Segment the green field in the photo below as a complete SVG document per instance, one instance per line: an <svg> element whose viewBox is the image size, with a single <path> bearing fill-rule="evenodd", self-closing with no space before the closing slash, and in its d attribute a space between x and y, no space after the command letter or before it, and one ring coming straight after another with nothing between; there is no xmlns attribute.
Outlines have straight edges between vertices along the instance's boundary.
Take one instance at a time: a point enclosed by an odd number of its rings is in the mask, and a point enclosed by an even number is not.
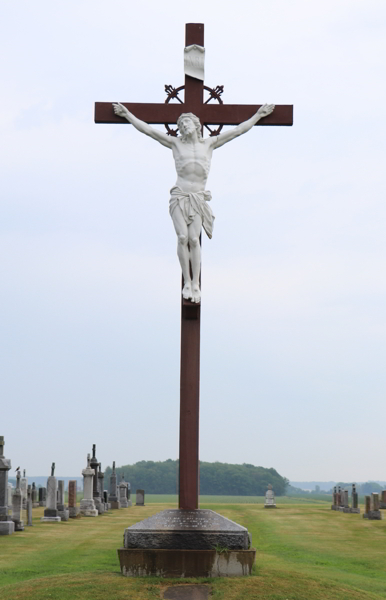
<svg viewBox="0 0 386 600"><path fill-rule="evenodd" d="M257 553L253 576L248 578L204 580L211 589L213 600L341 600L378 599L386 597L386 521L366 521L361 516L332 512L328 503L321 501L310 502L279 498L277 510L265 510L262 503L241 503L239 498L214 497L216 504L201 498L201 508L210 508L247 527L252 534ZM0 597L9 600L100 600L153 600L161 597L162 591L169 584L184 584L175 580L148 578L129 579L121 576L116 551L121 545L124 528L163 509L175 506L175 502L156 504L153 497L147 497L147 506L123 509L95 518L84 518L56 524L39 522L44 509L34 509L34 526L12 535L0 537Z"/></svg>

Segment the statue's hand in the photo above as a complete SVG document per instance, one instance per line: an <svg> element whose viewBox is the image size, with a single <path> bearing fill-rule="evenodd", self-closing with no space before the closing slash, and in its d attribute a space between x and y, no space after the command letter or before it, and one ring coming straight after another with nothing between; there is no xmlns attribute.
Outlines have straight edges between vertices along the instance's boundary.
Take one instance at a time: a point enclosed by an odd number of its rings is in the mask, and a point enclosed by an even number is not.
<svg viewBox="0 0 386 600"><path fill-rule="evenodd" d="M129 113L127 109L120 103L113 103L113 108L116 115L123 118L126 118Z"/></svg>
<svg viewBox="0 0 386 600"><path fill-rule="evenodd" d="M261 118L267 117L268 115L272 113L275 107L275 105L273 104L264 104L264 105L260 107L258 111L257 111Z"/></svg>

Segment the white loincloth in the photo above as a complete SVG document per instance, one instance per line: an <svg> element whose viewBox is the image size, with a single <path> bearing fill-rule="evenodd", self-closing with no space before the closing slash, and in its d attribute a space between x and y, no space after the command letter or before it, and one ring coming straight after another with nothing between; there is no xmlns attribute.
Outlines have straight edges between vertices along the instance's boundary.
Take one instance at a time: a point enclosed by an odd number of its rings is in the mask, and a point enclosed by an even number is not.
<svg viewBox="0 0 386 600"><path fill-rule="evenodd" d="M215 218L207 202L211 200L211 192L207 191L195 192L190 193L182 191L178 186L174 186L170 191L171 197L169 203L169 212L171 217L177 205L180 207L182 214L187 225L191 225L197 213L201 216L204 230L210 239L212 238L214 219Z"/></svg>

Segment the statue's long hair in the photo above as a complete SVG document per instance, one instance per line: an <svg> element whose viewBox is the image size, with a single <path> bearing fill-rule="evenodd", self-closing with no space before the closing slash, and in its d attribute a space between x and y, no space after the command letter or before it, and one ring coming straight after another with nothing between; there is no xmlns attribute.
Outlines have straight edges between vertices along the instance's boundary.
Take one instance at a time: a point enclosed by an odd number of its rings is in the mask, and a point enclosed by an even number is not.
<svg viewBox="0 0 386 600"><path fill-rule="evenodd" d="M182 113L179 117L177 121L177 125L180 130L180 123L181 119L185 117L189 117L192 121L195 127L197 134L198 139L200 142L204 142L201 131L201 123L198 117L192 113ZM186 136L184 136L181 132L181 137L183 142Z"/></svg>

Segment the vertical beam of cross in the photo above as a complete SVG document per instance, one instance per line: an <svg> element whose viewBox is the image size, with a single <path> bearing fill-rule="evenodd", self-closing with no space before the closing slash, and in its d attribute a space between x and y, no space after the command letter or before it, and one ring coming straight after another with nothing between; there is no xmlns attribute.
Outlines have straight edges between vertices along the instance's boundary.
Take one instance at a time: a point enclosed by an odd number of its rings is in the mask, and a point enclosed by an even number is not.
<svg viewBox="0 0 386 600"><path fill-rule="evenodd" d="M181 356L180 379L180 429L179 452L179 509L197 509L199 505L199 418L200 364L200 326L201 306L182 299L181 314ZM203 102L203 81L185 75L185 104L189 98L190 111L199 113L199 108ZM186 24L185 46L196 44L204 47L204 24Z"/></svg>

